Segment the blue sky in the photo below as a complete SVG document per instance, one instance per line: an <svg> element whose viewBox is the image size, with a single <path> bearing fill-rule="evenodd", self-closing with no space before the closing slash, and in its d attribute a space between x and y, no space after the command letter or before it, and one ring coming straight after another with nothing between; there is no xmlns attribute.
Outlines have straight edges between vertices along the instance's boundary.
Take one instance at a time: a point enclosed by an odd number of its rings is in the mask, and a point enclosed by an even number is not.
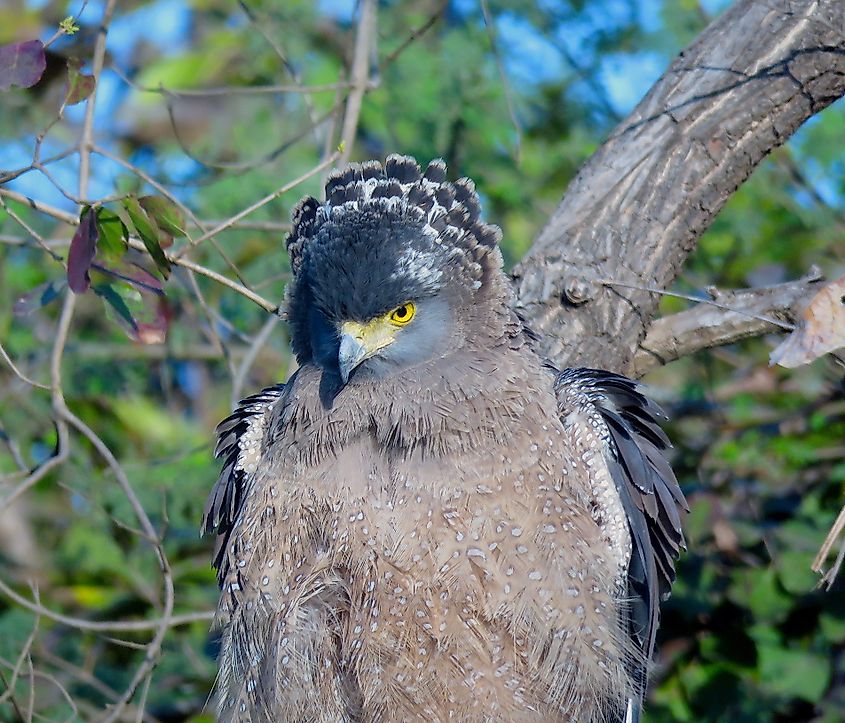
<svg viewBox="0 0 845 723"><path fill-rule="evenodd" d="M182 52L190 41L192 11L186 0L156 0L128 12L119 7L108 37L108 50L119 66L128 67L138 44L154 45L164 55ZM503 54L508 75L519 85L528 85L560 77L570 68L557 45L546 39L516 13L501 12L497 17L495 29L500 47L508 50ZM620 116L630 111L665 69L669 59L656 52L609 54L599 59L599 76L612 106ZM570 56L589 60L593 36L598 29L608 29L627 21L630 5L624 0L605 0L587 4L580 20L561 27L555 40ZM101 77L95 119L99 128L108 128L130 91L114 72L105 71ZM21 192L70 210L74 206L38 174L29 174L14 182L13 187ZM17 141L0 145L0 168L13 168L28 164L32 152L30 135ZM92 180L91 195L95 197L111 194L118 167L98 157L96 175ZM357 0L318 0L318 7L324 14L346 23L353 21ZM660 28L660 0L642 0L638 7L638 19L647 31ZM80 25L94 27L102 20L104 0L91 0L79 18ZM77 168L74 160L52 166L59 180L72 188ZM479 0L455 0L453 6L457 13L478 18ZM67 109L66 118L73 124L81 123L85 104ZM703 0L702 4L709 12L717 12L728 4L728 0ZM190 172L194 166L171 159L170 169L177 174ZM68 14L80 12L81 0L74 0L66 5ZM46 156L59 148L48 143L44 150ZM46 0L28 0L31 7L42 6ZM234 1L232 18L241 17ZM546 6L555 7L555 0L541 0ZM134 161L149 164L153 160L142 157ZM45 37L52 34L52 29L45 29Z"/></svg>

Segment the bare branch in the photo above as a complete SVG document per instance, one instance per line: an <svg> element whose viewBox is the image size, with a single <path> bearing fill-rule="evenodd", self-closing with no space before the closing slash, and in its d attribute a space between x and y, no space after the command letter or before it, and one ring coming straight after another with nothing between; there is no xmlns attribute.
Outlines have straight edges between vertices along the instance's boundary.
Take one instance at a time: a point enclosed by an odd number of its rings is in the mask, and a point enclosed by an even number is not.
<svg viewBox="0 0 845 723"><path fill-rule="evenodd" d="M227 86L189 89L170 89L160 85L156 87L140 85L126 75L119 67L112 65L111 69L131 88L140 92L151 93L173 98L204 97L227 97L235 95L271 95L285 93L316 94L348 89L351 83L341 82L308 86L296 84L279 84L255 86L239 86L235 85Z"/></svg>
<svg viewBox="0 0 845 723"><path fill-rule="evenodd" d="M515 150L514 157L516 164L520 163L523 130L517 116L510 86L499 49L495 28L487 0L481 0L481 5L484 21L490 44L501 82L507 109L515 134Z"/></svg>
<svg viewBox="0 0 845 723"><path fill-rule="evenodd" d="M178 265L196 273L207 277L235 291L270 313L276 313L279 306L268 301L258 294L218 273L201 265L173 254L164 254L172 264ZM141 252L146 252L146 248L142 242L131 238L128 243L131 248Z"/></svg>
<svg viewBox="0 0 845 723"><path fill-rule="evenodd" d="M204 611L170 616L167 620L163 617L141 620L119 621L94 621L60 614L22 596L0 579L0 593L21 606L43 617L66 626L82 630L94 632L139 632L159 629L166 620L169 627L175 627L198 622L212 621L214 617L214 611Z"/></svg>
<svg viewBox="0 0 845 723"><path fill-rule="evenodd" d="M382 63L382 71L393 63L411 44L424 35L442 16L449 4L449 0L442 0L428 19L424 23L410 31L408 35L397 48L390 52L385 58Z"/></svg>
<svg viewBox="0 0 845 723"><path fill-rule="evenodd" d="M238 366L233 378L231 404L233 408L241 397L244 384L251 368L264 346L269 339L278 322L280 319L278 315L273 315L268 318L248 349L240 365Z"/></svg>
<svg viewBox="0 0 845 723"><path fill-rule="evenodd" d="M376 0L362 0L353 56L351 75L352 89L347 99L345 115L341 133L341 153L339 161L342 165L349 160L356 135L362 102L369 85L368 81L370 61L376 46L376 21L377 5Z"/></svg>
<svg viewBox="0 0 845 723"><path fill-rule="evenodd" d="M247 4L246 0L239 0L238 4L247 16L250 22L255 29L264 39L273 50L292 79L297 87L303 87L301 76L294 64L289 60L285 51L280 42L269 31L265 25L256 15L252 8ZM318 128L320 124L311 95L307 93L302 93L302 100L307 110L316 143L320 143Z"/></svg>
<svg viewBox="0 0 845 723"><path fill-rule="evenodd" d="M65 673L89 686L111 701L116 701L119 696L116 691L94 675L82 668L73 664L54 654L46 648L40 647L37 652L38 656ZM159 723L157 718L134 706L127 706L127 713L134 714L147 723Z"/></svg>
<svg viewBox="0 0 845 723"><path fill-rule="evenodd" d="M75 294L67 292L50 355L50 385L53 407L56 417L57 446L55 454L39 465L4 498L0 502L0 509L6 508L32 487L54 468L64 463L70 452L68 426L58 413L59 403L63 403L62 392L61 363L75 304Z"/></svg>
<svg viewBox="0 0 845 723"><path fill-rule="evenodd" d="M242 219L305 181L333 164L339 158L336 152L308 171L292 181L282 186L273 192L218 225L195 240L194 245L195 246L227 229L232 227ZM179 259L194 246L185 246L171 255L171 260Z"/></svg>
<svg viewBox="0 0 845 723"><path fill-rule="evenodd" d="M80 166L79 175L79 197L83 199L87 197L90 172L90 155L93 143L93 125L99 79L103 68L107 33L116 5L116 0L108 0L105 7L103 18L98 29L92 62L92 74L95 84L93 89L86 102L86 107L79 147Z"/></svg>
<svg viewBox="0 0 845 723"><path fill-rule="evenodd" d="M42 389L49 390L49 386L38 382L31 379L20 371L10 357L0 342L0 355L8 365L16 376L29 385Z"/></svg>
<svg viewBox="0 0 845 723"><path fill-rule="evenodd" d="M0 197L5 197L9 199L29 206L33 209L58 220L71 225L78 225L79 221L76 215L63 211L62 210L31 198L23 194L4 188L0 188Z"/></svg>
<svg viewBox="0 0 845 723"><path fill-rule="evenodd" d="M39 234L5 203L1 195L0 197L0 207L34 239L39 247L48 253L53 260L63 264L63 258L52 250L48 245L43 237Z"/></svg>
<svg viewBox="0 0 845 723"><path fill-rule="evenodd" d="M640 377L658 366L709 348L733 343L742 339L781 330L784 322L794 322L802 306L816 291L822 277L817 271L799 280L770 287L733 291L710 291L718 305L703 303L691 309L656 320L650 327L633 360L633 375Z"/></svg>
<svg viewBox="0 0 845 723"><path fill-rule="evenodd" d="M31 631L23 645L17 660L11 667L11 677L7 684L7 689L4 693L0 694L0 705L8 698L13 698L15 686L20 675L25 662L30 658L30 652L39 628L40 622L40 614L36 613L35 620ZM36 600L34 604L39 605L38 594L37 589L32 591Z"/></svg>
<svg viewBox="0 0 845 723"><path fill-rule="evenodd" d="M636 286L667 288L699 238L734 191L773 148L785 142L802 123L845 93L845 18L840 0L781 0L769 3L741 0L725 12L679 56L643 100L580 171L529 253L515 271L519 307L530 326L543 333L542 352L561 366L588 364L616 370L627 370L657 308L658 298L646 291L602 289L595 298L572 303L571 289L607 277Z"/></svg>
<svg viewBox="0 0 845 723"><path fill-rule="evenodd" d="M811 566L812 570L819 573L824 573L821 583L830 589L838 574L845 559L845 540L840 544L840 548L835 561L829 570L824 571L824 563L839 538L845 531L845 506L843 506L836 520L829 531L825 540Z"/></svg>

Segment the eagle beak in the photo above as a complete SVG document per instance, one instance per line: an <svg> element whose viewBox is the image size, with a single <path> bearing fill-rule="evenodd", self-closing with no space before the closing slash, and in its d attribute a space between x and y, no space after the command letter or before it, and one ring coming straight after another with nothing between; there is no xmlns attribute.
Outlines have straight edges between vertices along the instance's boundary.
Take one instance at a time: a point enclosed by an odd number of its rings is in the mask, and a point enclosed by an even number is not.
<svg viewBox="0 0 845 723"><path fill-rule="evenodd" d="M346 384L352 371L368 356L367 348L360 340L349 334L342 334L340 344L338 360L341 378L343 383Z"/></svg>
<svg viewBox="0 0 845 723"><path fill-rule="evenodd" d="M363 324L351 321L344 322L340 329L341 333L338 360L340 374L343 384L347 383L352 372L364 361L374 355L394 341L394 329L379 319Z"/></svg>

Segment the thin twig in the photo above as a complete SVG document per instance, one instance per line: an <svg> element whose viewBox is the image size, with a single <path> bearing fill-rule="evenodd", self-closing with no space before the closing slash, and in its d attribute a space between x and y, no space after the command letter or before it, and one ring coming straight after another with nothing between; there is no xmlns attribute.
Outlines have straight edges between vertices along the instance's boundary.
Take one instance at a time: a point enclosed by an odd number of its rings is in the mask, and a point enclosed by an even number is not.
<svg viewBox="0 0 845 723"><path fill-rule="evenodd" d="M167 100L166 107L174 137L184 154L197 163L209 169L220 170L229 172L229 177L251 171L275 161L284 153L293 147L312 131L315 126L309 119L309 124L282 142L272 150L252 160L232 162L226 161L213 161L201 158L191 150L179 130L173 105ZM334 106L314 121L319 125L329 120L337 110Z"/></svg>
<svg viewBox="0 0 845 723"><path fill-rule="evenodd" d="M824 573L820 584L824 584L829 590L836 578L845 558L845 542L843 542L833 566L826 572L823 571L825 561L839 538L845 531L845 506L843 506L836 520L829 531L817 555L812 564L811 569L818 573Z"/></svg>
<svg viewBox="0 0 845 723"><path fill-rule="evenodd" d="M660 295L687 300L693 302L710 306L739 314L768 323L785 330L792 331L797 327L793 324L771 317L747 312L742 309L719 303L715 300L676 292L672 292L656 287L645 285L637 285L603 279L599 279L598 283L609 286L626 288L654 293Z"/></svg>
<svg viewBox="0 0 845 723"><path fill-rule="evenodd" d="M54 654L47 648L40 646L37 651L38 657L43 659L63 672L90 687L105 697L113 701L117 700L119 696L117 692L101 680L84 669ZM127 713L141 716L146 723L159 723L158 719L147 712L132 706L127 706Z"/></svg>
<svg viewBox="0 0 845 723"><path fill-rule="evenodd" d="M310 178L335 162L340 154L334 153L307 172L251 205L215 227L198 238L195 243L195 246L227 229L233 227L237 222ZM177 263L176 259L180 259L189 250L194 247L185 246L171 255L171 260Z"/></svg>
<svg viewBox="0 0 845 723"><path fill-rule="evenodd" d="M50 255L52 259L63 265L63 258L49 247L43 237L39 234L16 213L13 209L9 208L0 195L0 207L32 237L40 247Z"/></svg>
<svg viewBox="0 0 845 723"><path fill-rule="evenodd" d="M5 197L9 199L29 206L33 209L68 224L75 226L79 224L78 217L74 214L69 213L50 205L34 199L25 195L6 188L0 188L0 197Z"/></svg>
<svg viewBox="0 0 845 723"><path fill-rule="evenodd" d="M172 264L178 265L211 279L235 291L270 313L276 313L278 305L273 304L258 294L216 272L201 265L173 254L164 254ZM128 243L131 248L146 253L146 248L142 242L131 238Z"/></svg>
<svg viewBox="0 0 845 723"><path fill-rule="evenodd" d="M232 225L232 228L247 230L263 231L271 233L288 233L291 229L291 224L277 221L254 221L242 220ZM223 219L203 219L201 222L204 227L213 227L225 222Z"/></svg>
<svg viewBox="0 0 845 723"><path fill-rule="evenodd" d="M442 1L431 16L421 25L411 30L408 35L399 46L388 54L381 63L382 71L396 61L401 54L414 42L424 35L442 16L449 4L449 0L442 0Z"/></svg>
<svg viewBox="0 0 845 723"><path fill-rule="evenodd" d="M70 452L69 435L67 425L58 412L60 402L63 403L62 395L61 362L76 298L74 294L68 293L65 299L50 356L50 385L53 408L56 415L55 421L57 436L57 445L55 454L38 466L5 497L0 502L0 510L7 507L36 484L54 468L64 463Z"/></svg>
<svg viewBox="0 0 845 723"><path fill-rule="evenodd" d="M41 616L37 612L35 620L31 631L23 645L17 660L12 669L11 677L7 684L7 690L0 697L0 704L13 695L13 691L25 661L29 658L31 647L38 632ZM39 604L37 589L34 589L35 604Z"/></svg>
<svg viewBox="0 0 845 723"><path fill-rule="evenodd" d="M522 128L517 116L510 86L498 46L495 28L489 8L487 0L481 0L481 6L485 24L494 58L501 81L507 109L515 132L515 161L518 165L521 157L522 137Z"/></svg>
<svg viewBox="0 0 845 723"><path fill-rule="evenodd" d="M107 32L116 6L116 0L108 0L105 7L103 18L98 29L92 61L92 74L94 81L94 87L86 102L86 107L79 147L80 168L79 173L79 197L83 199L87 197L90 174L90 155L93 143L94 114L99 81L104 62Z"/></svg>
<svg viewBox="0 0 845 723"><path fill-rule="evenodd" d="M75 629L96 632L139 632L159 629L165 621L164 617L144 620L126 621L93 621L66 615L53 611L22 596L0 579L0 593L21 606L29 610L55 622ZM198 622L210 621L214 619L215 611L202 611L177 615L171 615L167 621L169 627L177 627Z"/></svg>
<svg viewBox="0 0 845 723"><path fill-rule="evenodd" d="M231 405L233 408L241 397L246 378L251 368L263 347L269 339L279 319L278 315L272 315L267 319L259 332L255 337L246 354L237 369L233 377L231 401Z"/></svg>
<svg viewBox="0 0 845 723"><path fill-rule="evenodd" d="M20 720L24 720L23 714L20 709L14 696L12 688L9 685L4 673L0 669L0 682L3 682L4 687L9 694L9 700L17 715ZM0 663L4 663L3 659L0 659ZM6 667L12 667L11 665Z"/></svg>
<svg viewBox="0 0 845 723"><path fill-rule="evenodd" d="M348 82L343 82L306 86L294 84L281 84L254 86L227 86L189 89L170 89L160 85L156 87L140 85L133 80L117 66L112 65L111 70L128 85L136 91L156 94L176 99L192 97L206 97L242 95L256 95L290 93L315 94L347 89L351 86Z"/></svg>
<svg viewBox="0 0 845 723"><path fill-rule="evenodd" d="M345 115L341 133L341 152L339 162L344 165L349 160L357 131L362 102L369 85L368 81L370 60L376 46L376 19L377 5L376 0L362 0L351 69L351 81L352 89L347 98Z"/></svg>
<svg viewBox="0 0 845 723"><path fill-rule="evenodd" d="M64 463L69 454L69 438L67 426L63 420L56 420L57 446L55 454L50 457L35 468L5 497L0 500L0 511L12 505L20 496L24 494L48 474L53 469Z"/></svg>
<svg viewBox="0 0 845 723"><path fill-rule="evenodd" d="M217 330L217 320L212 310L208 304L197 282L195 274L187 270L187 274L191 289L202 311L205 315L208 321L207 330L207 334L219 349L229 369L230 375L234 375L235 371L231 352L228 346L223 340ZM273 314L268 318L274 318Z"/></svg>
<svg viewBox="0 0 845 723"><path fill-rule="evenodd" d="M252 9L245 0L238 0L238 4L247 16L254 29L260 34L277 55L285 69L293 80L297 87L303 87L301 76L294 65L289 61L285 52L278 40L269 33L264 23L259 20ZM313 100L310 94L302 93L302 100L306 107L316 142L320 142L318 129L319 123Z"/></svg>
<svg viewBox="0 0 845 723"><path fill-rule="evenodd" d="M14 363L0 342L0 355L12 370L16 376L29 385L42 389L49 390L50 386L38 382L31 379L22 373Z"/></svg>
<svg viewBox="0 0 845 723"><path fill-rule="evenodd" d="M75 148L69 147L43 160L38 160L37 165L35 160L26 166L0 174L0 185L4 184L21 176L50 164L64 159L77 152Z"/></svg>

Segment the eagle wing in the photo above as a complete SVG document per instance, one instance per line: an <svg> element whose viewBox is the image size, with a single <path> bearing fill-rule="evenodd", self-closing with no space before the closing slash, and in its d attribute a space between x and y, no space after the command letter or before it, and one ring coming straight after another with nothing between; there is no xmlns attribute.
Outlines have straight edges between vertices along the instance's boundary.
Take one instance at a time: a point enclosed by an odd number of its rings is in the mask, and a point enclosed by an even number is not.
<svg viewBox="0 0 845 723"><path fill-rule="evenodd" d="M624 376L604 371L584 368L560 371L555 386L562 416L575 437L590 438L598 446L613 484L612 507L621 506L627 526L629 548L624 551L628 560L624 579L620 581L628 603L627 616L628 635L642 654L641 661L632 661L631 674L640 691L644 691L659 622L659 605L668 595L675 577L674 563L685 546L680 511L688 511L687 503L664 453L671 445L657 421L667 417L658 406L638 391L638 384ZM640 701L630 701L625 721L638 721Z"/></svg>
<svg viewBox="0 0 845 723"><path fill-rule="evenodd" d="M217 441L214 452L214 457L223 460L222 470L206 502L201 525L201 533L206 534L213 533L217 535L213 563L218 572L218 582L222 585L228 572L225 552L227 544L263 452L264 436L273 407L286 390L286 384L278 384L264 389L260 392L242 400L233 413L223 420L216 429Z"/></svg>

